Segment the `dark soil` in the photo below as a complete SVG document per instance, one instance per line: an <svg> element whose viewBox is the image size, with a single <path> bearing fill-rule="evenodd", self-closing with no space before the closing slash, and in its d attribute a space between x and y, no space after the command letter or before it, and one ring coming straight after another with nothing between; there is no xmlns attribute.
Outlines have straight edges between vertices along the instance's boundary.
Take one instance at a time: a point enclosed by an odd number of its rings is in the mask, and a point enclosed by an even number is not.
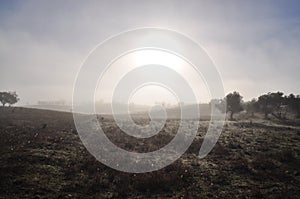
<svg viewBox="0 0 300 199"><path fill-rule="evenodd" d="M205 159L198 159L197 156L209 122L202 120L199 130L199 134L187 152L177 161L165 168L158 171L141 174L133 174L116 171L99 162L85 149L80 140L75 129L71 113L21 108L0 108L0 198L296 198L300 196L300 156L300 126L298 121L292 121L281 123L257 119L250 121L246 120L227 122L218 143L210 154ZM177 128L178 120L169 120L162 133L146 143L141 145L127 138L119 139L122 133L111 119L104 117L100 118L104 129L110 139L121 147L139 151L154 150L169 142Z"/></svg>

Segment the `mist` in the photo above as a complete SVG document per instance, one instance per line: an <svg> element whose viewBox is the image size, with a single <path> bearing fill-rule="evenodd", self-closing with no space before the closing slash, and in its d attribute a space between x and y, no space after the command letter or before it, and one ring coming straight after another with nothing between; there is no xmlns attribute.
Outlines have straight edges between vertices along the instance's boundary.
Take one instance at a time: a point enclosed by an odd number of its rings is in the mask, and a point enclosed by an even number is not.
<svg viewBox="0 0 300 199"><path fill-rule="evenodd" d="M0 65L1 69L0 90L6 90L17 91L20 97L19 105L36 104L40 101L48 101L63 100L71 104L73 87L78 72L82 63L92 49L108 37L125 30L142 27L162 27L185 33L202 45L206 50L215 63L221 75L226 93L237 90L248 100L263 93L280 90L286 93L299 93L299 64L300 44L299 3L295 1L285 3L278 1L246 2L231 1L226 3L222 1L206 2L192 1L188 3L179 1L148 2L128 1L92 2L80 2L66 1L62 2L56 1L41 2L33 1L9 1L1 3L0 12ZM145 100L139 99L139 104L153 104L154 100L150 101L145 98ZM206 96L200 102L208 102L210 97ZM165 98L165 103L169 103L169 98ZM153 94L157 93L154 89Z"/></svg>

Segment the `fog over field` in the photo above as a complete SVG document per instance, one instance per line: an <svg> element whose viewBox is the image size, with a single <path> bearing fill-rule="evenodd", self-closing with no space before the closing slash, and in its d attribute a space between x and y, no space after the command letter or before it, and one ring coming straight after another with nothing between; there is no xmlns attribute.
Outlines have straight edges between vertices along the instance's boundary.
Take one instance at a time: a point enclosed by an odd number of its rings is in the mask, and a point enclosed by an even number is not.
<svg viewBox="0 0 300 199"><path fill-rule="evenodd" d="M10 199L21 198L62 198L66 199L87 198L95 199L110 198L178 198L182 199L209 198L300 198L300 38L300 2L295 0L282 1L278 0L253 1L223 0L208 1L204 0L166 0L158 1L136 0L87 1L55 0L33 1L5 0L0 3L0 198Z"/></svg>
<svg viewBox="0 0 300 199"><path fill-rule="evenodd" d="M248 100L270 91L282 91L286 93L299 93L299 61L300 48L299 3L295 1L284 2L280 1L247 2L231 1L227 2L219 1L205 1L201 2L192 0L187 2L166 0L161 2L127 1L98 2L94 1L83 2L61 1L7 1L1 2L0 11L0 61L1 69L0 90L16 90L21 97L19 105L35 104L39 101L48 100L64 100L68 102L72 101L73 86L79 67L91 49L110 36L129 29L144 27L158 27L170 29L181 32L191 37L202 45L215 62L223 79L225 93L237 90ZM206 95L200 102L210 102Z"/></svg>

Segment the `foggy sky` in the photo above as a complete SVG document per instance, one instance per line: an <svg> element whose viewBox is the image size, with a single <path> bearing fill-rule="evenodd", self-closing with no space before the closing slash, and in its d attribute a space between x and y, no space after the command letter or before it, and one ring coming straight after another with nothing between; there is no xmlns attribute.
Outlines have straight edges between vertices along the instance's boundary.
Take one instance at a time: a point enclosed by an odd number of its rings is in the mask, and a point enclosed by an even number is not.
<svg viewBox="0 0 300 199"><path fill-rule="evenodd" d="M125 30L142 27L158 27L172 29L185 33L204 46L217 65L222 77L226 93L237 90L248 100L268 91L282 91L288 94L292 92L300 95L300 55L300 4L296 1L171 1L0 1L0 90L16 90L21 99L20 104L33 103L39 100L50 100L63 99L71 102L74 81L80 65L91 49L106 38Z"/></svg>

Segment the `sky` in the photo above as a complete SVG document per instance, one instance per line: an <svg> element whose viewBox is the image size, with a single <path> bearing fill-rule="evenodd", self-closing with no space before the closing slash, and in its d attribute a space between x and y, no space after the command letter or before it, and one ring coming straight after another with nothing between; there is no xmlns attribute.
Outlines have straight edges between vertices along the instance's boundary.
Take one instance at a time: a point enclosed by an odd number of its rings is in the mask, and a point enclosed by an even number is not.
<svg viewBox="0 0 300 199"><path fill-rule="evenodd" d="M293 93L300 94L300 5L299 1L256 1L190 1L163 0L157 1L132 1L124 0L114 1L10 1L0 1L0 91L17 91L20 98L19 104L33 104L40 100L55 100L62 99L68 101L72 100L73 85L80 65L94 47L107 38L120 32L130 29L145 27L157 27L170 29L181 32L189 36L202 45L215 63L222 77L225 93L237 91L247 100L270 91L282 91L286 94Z"/></svg>

